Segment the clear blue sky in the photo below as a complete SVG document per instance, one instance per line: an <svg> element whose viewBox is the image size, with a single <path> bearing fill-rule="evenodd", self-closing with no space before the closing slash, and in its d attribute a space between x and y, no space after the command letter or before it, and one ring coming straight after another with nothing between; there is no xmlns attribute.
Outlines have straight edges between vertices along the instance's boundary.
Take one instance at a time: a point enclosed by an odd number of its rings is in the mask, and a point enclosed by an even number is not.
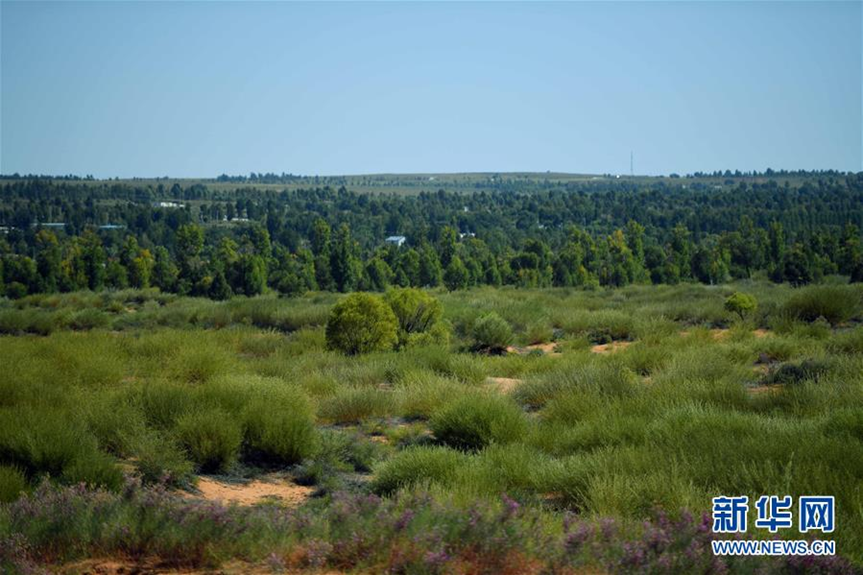
<svg viewBox="0 0 863 575"><path fill-rule="evenodd" d="M0 172L67 173L113 176L209 176L269 171L305 174L546 170L591 173L627 173L631 151L635 152L635 173L658 174L701 170L787 168L861 170L861 2L305 3L223 2L156 3L134 2L2 2L2 112Z"/></svg>

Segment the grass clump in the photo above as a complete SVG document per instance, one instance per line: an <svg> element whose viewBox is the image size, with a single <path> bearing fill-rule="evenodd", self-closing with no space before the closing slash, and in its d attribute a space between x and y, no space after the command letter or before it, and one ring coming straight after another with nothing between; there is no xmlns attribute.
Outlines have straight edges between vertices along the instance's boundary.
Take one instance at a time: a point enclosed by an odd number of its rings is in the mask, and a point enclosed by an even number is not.
<svg viewBox="0 0 863 575"><path fill-rule="evenodd" d="M531 408L540 408L559 396L572 393L579 393L585 396L622 397L635 393L636 388L631 372L618 363L594 361L577 367L551 371L529 380L516 388L513 396L518 403Z"/></svg>
<svg viewBox="0 0 863 575"><path fill-rule="evenodd" d="M519 407L507 398L490 395L470 395L456 400L433 415L430 421L430 426L436 438L444 444L458 449L471 450L481 449L493 443L505 444L519 440L526 434L528 427L526 417Z"/></svg>
<svg viewBox="0 0 863 575"><path fill-rule="evenodd" d="M391 414L395 409L392 393L374 388L354 388L339 392L334 396L326 399L320 404L319 413L322 420L334 423L356 423L366 419L385 416Z"/></svg>
<svg viewBox="0 0 863 575"><path fill-rule="evenodd" d="M374 463L379 460L382 447L378 444L357 433L350 433L345 431L325 429L321 431L319 448L313 459L308 460L296 469L294 473L295 480L300 484L315 485L321 490L334 491L345 488L345 473L359 472L363 473L371 471Z"/></svg>
<svg viewBox="0 0 863 575"><path fill-rule="evenodd" d="M122 482L122 476L112 457L99 450L97 440L80 421L70 419L64 413L53 410L28 408L14 412L10 409L0 410L0 463L11 464L22 470L28 477L49 476L71 484L80 482L112 489L119 488Z"/></svg>
<svg viewBox="0 0 863 575"><path fill-rule="evenodd" d="M198 410L186 414L177 421L175 432L180 443L187 451L191 459L202 472L214 472L225 471L236 461L242 440L243 434L240 425L226 412L217 408Z"/></svg>
<svg viewBox="0 0 863 575"><path fill-rule="evenodd" d="M605 344L613 341L630 339L635 329L635 321L632 314L614 309L591 311L581 311L566 318L560 322L563 330L572 335L587 337L592 344Z"/></svg>
<svg viewBox="0 0 863 575"><path fill-rule="evenodd" d="M291 388L284 388L276 392L266 393L252 399L244 410L245 438L251 457L264 463L288 465L298 463L314 454L318 447L318 435L315 427L314 412L308 399L301 391Z"/></svg>
<svg viewBox="0 0 863 575"><path fill-rule="evenodd" d="M192 479L193 465L186 457L184 452L174 439L164 433L156 431L148 431L147 433L135 439L131 446L131 452L137 472L144 484L164 484L172 486L181 486L190 483Z"/></svg>
<svg viewBox="0 0 863 575"><path fill-rule="evenodd" d="M400 414L404 417L412 419L427 419L431 414L460 393L464 391L464 386L455 380L435 374L419 373L397 388L396 392L398 399Z"/></svg>
<svg viewBox="0 0 863 575"><path fill-rule="evenodd" d="M829 363L818 359L808 359L801 362L792 362L784 363L768 375L767 382L771 384L792 385L796 385L808 380L817 380L829 371L831 367Z"/></svg>
<svg viewBox="0 0 863 575"><path fill-rule="evenodd" d="M844 333L837 334L828 344L829 350L841 353L854 354L863 354L863 327L859 327Z"/></svg>
<svg viewBox="0 0 863 575"><path fill-rule="evenodd" d="M542 490L545 479L544 475L551 461L549 456L533 448L519 444L495 445L490 446L471 459L469 464L461 471L458 484L475 493L491 496L495 496L504 493L517 497L529 496Z"/></svg>
<svg viewBox="0 0 863 575"><path fill-rule="evenodd" d="M195 404L191 389L187 386L167 381L154 381L143 385L140 392L140 399L143 412L148 424L160 429L171 429L180 417L194 408Z"/></svg>
<svg viewBox="0 0 863 575"><path fill-rule="evenodd" d="M472 329L473 347L474 351L483 351L489 353L503 353L513 340L513 334L512 329L508 322L496 313L492 312L481 317L475 321Z"/></svg>
<svg viewBox="0 0 863 575"><path fill-rule="evenodd" d="M432 482L446 485L452 483L458 475L459 470L468 460L467 456L454 450L438 446L419 446L405 449L377 468L371 489L380 494L390 494L402 489L426 482Z"/></svg>
<svg viewBox="0 0 863 575"><path fill-rule="evenodd" d="M21 469L15 466L7 465L0 465L0 503L7 503L16 500L22 493L26 492L28 485L26 477Z"/></svg>
<svg viewBox="0 0 863 575"><path fill-rule="evenodd" d="M822 317L833 326L851 319L860 311L860 297L857 291L853 287L838 285L818 285L798 289L786 302L782 309L790 317L801 321L812 322Z"/></svg>

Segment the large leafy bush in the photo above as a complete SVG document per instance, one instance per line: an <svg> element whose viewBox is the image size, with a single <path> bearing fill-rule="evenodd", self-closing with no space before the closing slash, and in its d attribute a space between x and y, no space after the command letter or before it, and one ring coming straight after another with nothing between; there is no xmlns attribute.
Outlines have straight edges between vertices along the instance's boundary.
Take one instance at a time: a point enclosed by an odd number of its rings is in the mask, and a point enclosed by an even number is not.
<svg viewBox="0 0 863 575"><path fill-rule="evenodd" d="M346 297L333 307L326 325L326 339L328 348L351 355L392 349L397 341L398 322L392 310L380 297L365 293L355 293Z"/></svg>
<svg viewBox="0 0 863 575"><path fill-rule="evenodd" d="M442 330L436 330L442 316L442 309L438 300L426 292L412 288L391 289L385 296L385 300L394 313L399 325L399 345L403 346L414 341L421 341L435 338L422 338L422 334L437 335Z"/></svg>
<svg viewBox="0 0 863 575"><path fill-rule="evenodd" d="M474 344L474 349L478 351L486 351L492 353L502 353L512 341L513 337L512 329L508 322L495 313L492 312L477 319L473 326L472 333Z"/></svg>

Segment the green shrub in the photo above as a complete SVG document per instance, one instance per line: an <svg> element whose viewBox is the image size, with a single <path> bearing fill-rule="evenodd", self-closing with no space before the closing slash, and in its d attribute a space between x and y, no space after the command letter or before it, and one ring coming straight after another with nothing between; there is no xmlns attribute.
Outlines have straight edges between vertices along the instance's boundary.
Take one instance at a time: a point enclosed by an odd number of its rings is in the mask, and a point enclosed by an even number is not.
<svg viewBox="0 0 863 575"><path fill-rule="evenodd" d="M148 423L158 428L165 429L172 427L181 416L193 409L194 405L194 399L192 395L192 390L188 386L164 381L154 381L143 384L140 396L143 412Z"/></svg>
<svg viewBox="0 0 863 575"><path fill-rule="evenodd" d="M846 408L832 412L825 418L823 427L825 434L837 437L848 437L856 439L858 441L863 442L863 410L856 408Z"/></svg>
<svg viewBox="0 0 863 575"><path fill-rule="evenodd" d="M549 342L554 339L554 331L550 325L544 321L537 321L528 326L525 333L525 339L528 344L540 344Z"/></svg>
<svg viewBox="0 0 863 575"><path fill-rule="evenodd" d="M795 319L810 322L814 321L821 317L834 326L853 317L858 313L860 305L860 296L858 290L851 286L826 285L801 288L788 299L782 309L786 314Z"/></svg>
<svg viewBox="0 0 863 575"><path fill-rule="evenodd" d="M16 411L6 409L0 412L0 460L20 467L28 476L49 475L55 478L61 477L66 469L76 461L98 451L97 441L81 422L72 418L68 413L53 409L22 408Z"/></svg>
<svg viewBox="0 0 863 575"><path fill-rule="evenodd" d="M667 364L672 354L666 346L658 345L651 345L641 342L637 342L625 350L622 354L622 360L624 364L638 374L644 376L650 375Z"/></svg>
<svg viewBox="0 0 863 575"><path fill-rule="evenodd" d="M786 361L799 354L801 350L801 346L797 340L781 337L769 337L756 340L755 349L758 355L760 361Z"/></svg>
<svg viewBox="0 0 863 575"><path fill-rule="evenodd" d="M541 375L534 379L529 379L514 390L513 397L519 403L528 407L539 408L560 395L571 394L579 394L585 402L594 397L622 397L631 395L639 389L630 372L623 366L617 363L603 362L595 362L560 371L552 371Z"/></svg>
<svg viewBox="0 0 863 575"><path fill-rule="evenodd" d="M197 386L189 390L197 406L215 407L226 411L236 419L241 416L248 402L257 388L265 388L272 385L282 385L281 379L249 375L226 375L215 379L204 385Z"/></svg>
<svg viewBox="0 0 863 575"><path fill-rule="evenodd" d="M333 307L326 325L326 339L328 348L351 355L392 349L397 342L398 321L392 310L380 297L365 293L353 293L343 299Z"/></svg>
<svg viewBox="0 0 863 575"><path fill-rule="evenodd" d="M645 440L650 419L607 407L587 413L578 403L576 396L557 399L548 406L547 422L540 426L534 439L538 447L554 455L566 455L623 445L642 444ZM602 417L596 417L596 413L603 413Z"/></svg>
<svg viewBox="0 0 863 575"><path fill-rule="evenodd" d="M492 445L470 460L470 464L464 467L458 478L459 487L463 485L477 493L494 496L504 493L511 495L525 495L539 491L543 483L543 475L551 460L543 453L525 445L515 444L511 445Z"/></svg>
<svg viewBox="0 0 863 575"><path fill-rule="evenodd" d="M847 332L836 334L832 340L828 343L828 347L833 351L851 354L863 354L863 325Z"/></svg>
<svg viewBox="0 0 863 575"><path fill-rule="evenodd" d="M87 421L89 429L96 437L101 448L112 454L121 457L128 457L131 452L131 446L137 437L145 433L146 425L144 415L140 407L134 400L131 394L121 393L96 394L88 400Z"/></svg>
<svg viewBox="0 0 863 575"><path fill-rule="evenodd" d="M192 461L196 463L200 470L204 472L214 472L226 470L236 460L242 440L242 429L229 413L217 408L203 409L184 414L177 422L175 432L179 442L187 451Z"/></svg>
<svg viewBox="0 0 863 575"><path fill-rule="evenodd" d="M435 411L452 398L464 392L464 387L458 382L452 379L432 374L418 374L413 378L397 388L400 413L407 418L427 418Z"/></svg>
<svg viewBox="0 0 863 575"><path fill-rule="evenodd" d="M16 500L22 493L26 491L28 486L26 478L24 474L18 467L6 465L0 465L0 503L7 503Z"/></svg>
<svg viewBox="0 0 863 575"><path fill-rule="evenodd" d="M757 307L757 301L755 297L749 294L739 292L735 292L725 300L724 307L727 311L737 314L741 320L744 320L746 316L750 315L756 311Z"/></svg>
<svg viewBox="0 0 863 575"><path fill-rule="evenodd" d="M32 309L19 310L15 309L5 309L0 312L0 333L9 334L15 334L32 333L40 335L47 335L65 326L67 313L63 312L48 312Z"/></svg>
<svg viewBox="0 0 863 575"><path fill-rule="evenodd" d="M285 388L276 392L270 391L252 399L246 407L244 417L247 443L251 457L261 459L265 462L288 465L298 463L314 454L318 446L318 439L315 427L314 413L307 397L297 389Z"/></svg>
<svg viewBox="0 0 863 575"><path fill-rule="evenodd" d="M103 452L89 449L82 452L64 467L61 479L64 483L71 484L83 483L92 488L99 487L115 490L121 489L123 482L123 475L114 458Z"/></svg>
<svg viewBox="0 0 863 575"><path fill-rule="evenodd" d="M412 335L427 333L440 321L442 314L442 309L439 301L425 291L412 288L396 288L388 291L384 297L386 303L390 306L399 324L399 345L405 345Z"/></svg>
<svg viewBox="0 0 863 575"><path fill-rule="evenodd" d="M510 443L523 437L527 430L527 421L525 415L518 406L506 398L495 396L474 395L460 398L433 415L430 422L431 429L438 440L452 447L470 450L480 449L492 443Z"/></svg>
<svg viewBox="0 0 863 575"><path fill-rule="evenodd" d="M462 466L469 460L466 455L444 447L426 446L419 446L406 449L384 463L377 468L372 484L372 489L376 492L382 494L391 494L401 489L413 486L423 482L432 482L446 485L453 482Z"/></svg>
<svg viewBox="0 0 863 575"><path fill-rule="evenodd" d="M464 383L473 385L483 383L488 375L484 364L475 357L469 354L450 354L448 358L447 362L435 370L444 375L451 376Z"/></svg>
<svg viewBox="0 0 863 575"><path fill-rule="evenodd" d="M574 510L580 512L586 510L589 504L589 496L590 480L595 474L586 458L578 456L571 456L555 460L544 468L541 481L542 490L547 493L554 493L557 499Z"/></svg>
<svg viewBox="0 0 863 575"><path fill-rule="evenodd" d="M323 420L335 423L356 423L369 418L388 416L394 409L393 392L384 391L374 388L358 388L343 391L334 396L323 401L319 410L319 415Z"/></svg>
<svg viewBox="0 0 863 575"><path fill-rule="evenodd" d="M635 327L635 321L632 313L614 309L603 309L593 311L585 310L572 314L560 321L562 329L570 334L587 337L593 344L604 344L613 341L630 339Z"/></svg>
<svg viewBox="0 0 863 575"><path fill-rule="evenodd" d="M307 461L295 469L293 474L297 482L302 485L315 485L322 490L333 491L345 488L345 473L371 471L373 463L379 459L382 448L379 444L372 441L359 434L325 429L320 433L320 447L313 459Z"/></svg>
<svg viewBox="0 0 863 575"><path fill-rule="evenodd" d="M101 311L96 309L86 309L73 314L69 320L68 324L71 329L78 330L86 330L104 327L110 323L110 317Z"/></svg>
<svg viewBox="0 0 863 575"><path fill-rule="evenodd" d="M491 312L481 317L475 321L472 329L473 349L477 351L484 351L492 353L500 353L506 350L507 346L512 342L513 336L512 329L508 322L502 318L495 312Z"/></svg>
<svg viewBox="0 0 863 575"><path fill-rule="evenodd" d="M771 384L799 384L807 380L816 380L830 370L830 364L822 360L814 359L808 359L798 363L784 363L768 376L767 381Z"/></svg>
<svg viewBox="0 0 863 575"><path fill-rule="evenodd" d="M404 343L405 347L436 346L446 346L450 344L451 330L449 323L445 321L441 321L436 323L427 331L420 333L414 333L407 336Z"/></svg>
<svg viewBox="0 0 863 575"><path fill-rule="evenodd" d="M182 450L173 439L160 432L147 431L149 432L136 438L131 446L131 450L135 466L144 483L163 483L174 486L184 485L191 481L193 466L186 458Z"/></svg>
<svg viewBox="0 0 863 575"><path fill-rule="evenodd" d="M184 339L180 342L181 348L173 350L169 364L171 375L183 382L190 384L198 384L207 383L218 375L223 373L230 364L230 359L226 350L211 339L192 338Z"/></svg>
<svg viewBox="0 0 863 575"><path fill-rule="evenodd" d="M315 457L316 460L327 460L346 465L350 470L362 472L371 471L374 462L379 458L381 446L360 434L329 430L324 430L320 436L320 448Z"/></svg>

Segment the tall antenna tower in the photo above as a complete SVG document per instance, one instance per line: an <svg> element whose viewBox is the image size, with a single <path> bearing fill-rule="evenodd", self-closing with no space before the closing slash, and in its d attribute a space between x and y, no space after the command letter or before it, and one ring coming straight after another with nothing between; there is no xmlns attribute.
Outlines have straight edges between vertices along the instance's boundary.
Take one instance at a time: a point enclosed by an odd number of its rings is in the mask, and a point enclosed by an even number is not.
<svg viewBox="0 0 863 575"><path fill-rule="evenodd" d="M630 161L630 175L634 177L634 155L632 151L631 150Z"/></svg>

